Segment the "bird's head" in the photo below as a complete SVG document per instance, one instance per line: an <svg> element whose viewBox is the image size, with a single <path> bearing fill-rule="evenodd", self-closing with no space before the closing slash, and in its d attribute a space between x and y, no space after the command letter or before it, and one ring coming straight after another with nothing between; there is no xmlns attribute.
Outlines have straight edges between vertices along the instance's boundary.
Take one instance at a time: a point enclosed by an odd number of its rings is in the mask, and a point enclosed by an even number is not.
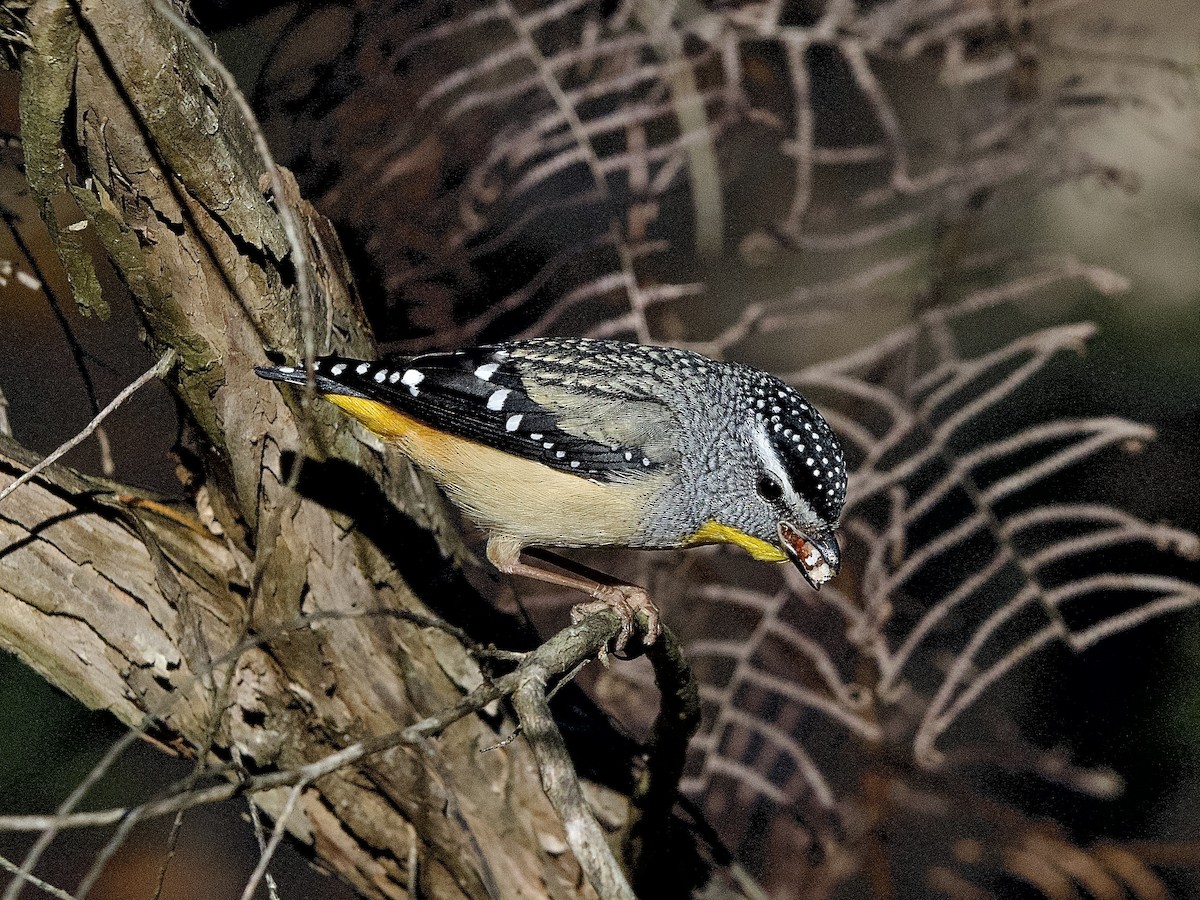
<svg viewBox="0 0 1200 900"><path fill-rule="evenodd" d="M847 474L842 448L829 426L808 400L780 380L753 370L753 378L738 392L750 406L739 411L748 455L739 462L735 485L723 511L730 524L754 539L754 544L745 546L760 559L791 560L815 589L836 576L841 562L836 533L847 489Z"/></svg>

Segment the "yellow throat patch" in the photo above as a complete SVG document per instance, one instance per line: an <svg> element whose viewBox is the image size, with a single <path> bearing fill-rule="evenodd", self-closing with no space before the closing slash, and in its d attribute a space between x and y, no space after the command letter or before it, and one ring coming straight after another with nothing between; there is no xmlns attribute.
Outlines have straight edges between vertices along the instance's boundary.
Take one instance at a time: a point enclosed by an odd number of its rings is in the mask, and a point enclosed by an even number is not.
<svg viewBox="0 0 1200 900"><path fill-rule="evenodd" d="M783 550L767 542L752 536L734 527L719 523L715 520L709 520L685 541L685 546L693 546L720 543L734 544L747 551L752 558L760 561L781 563L789 560Z"/></svg>

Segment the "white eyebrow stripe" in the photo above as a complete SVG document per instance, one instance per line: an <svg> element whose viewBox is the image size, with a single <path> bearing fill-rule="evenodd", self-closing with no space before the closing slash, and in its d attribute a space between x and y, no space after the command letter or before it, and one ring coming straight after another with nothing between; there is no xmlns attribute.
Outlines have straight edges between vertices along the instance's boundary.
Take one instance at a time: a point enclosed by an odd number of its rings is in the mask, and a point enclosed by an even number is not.
<svg viewBox="0 0 1200 900"><path fill-rule="evenodd" d="M782 460L770 442L764 427L760 425L752 431L752 437L756 448L758 457L770 474L774 475L783 489L782 501L786 509L793 512L811 516L812 510L811 505L798 495L784 465Z"/></svg>

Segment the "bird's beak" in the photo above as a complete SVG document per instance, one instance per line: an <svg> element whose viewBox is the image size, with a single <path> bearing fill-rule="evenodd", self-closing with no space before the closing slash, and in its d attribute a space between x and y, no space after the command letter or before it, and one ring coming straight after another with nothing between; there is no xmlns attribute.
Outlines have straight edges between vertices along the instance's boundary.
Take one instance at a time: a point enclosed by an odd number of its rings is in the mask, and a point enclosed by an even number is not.
<svg viewBox="0 0 1200 900"><path fill-rule="evenodd" d="M789 556L813 588L818 589L838 573L840 565L840 552L835 533L832 529L819 530L805 534L788 522L779 522L778 529L781 544Z"/></svg>

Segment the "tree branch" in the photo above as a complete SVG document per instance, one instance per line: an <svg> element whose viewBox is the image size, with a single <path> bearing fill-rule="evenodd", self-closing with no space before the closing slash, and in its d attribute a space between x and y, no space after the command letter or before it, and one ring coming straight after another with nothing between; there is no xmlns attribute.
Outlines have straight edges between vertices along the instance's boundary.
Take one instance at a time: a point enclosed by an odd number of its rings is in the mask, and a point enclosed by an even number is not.
<svg viewBox="0 0 1200 900"><path fill-rule="evenodd" d="M446 555L462 555L437 495L402 460L332 411L258 380L251 370L269 348L302 357L306 322L289 245L275 206L289 206L312 268L316 348L370 356L373 343L335 235L282 169L283 189L265 196L265 168L229 84L148 0L39 0L35 12L78 27L68 105L75 127L53 131L74 166L67 185L130 291L153 352L179 357L168 378L198 434L208 493L227 539L213 539L184 511L126 488L51 468L0 508L0 644L91 707L109 709L137 730L154 721L155 739L186 755L211 755L219 764L236 756L283 786L306 782L285 825L367 897L579 896L576 860L544 850L544 836L563 832L523 741L481 756L498 737L463 697L488 685L473 656L449 634L414 623L429 614L405 577L446 588L427 572L452 566ZM460 710L461 724L439 738L436 753L366 753L324 771L346 747L368 748L426 720L438 710ZM4 442L0 480L32 464L17 446ZM72 817L85 788L45 823L44 846ZM287 792L256 793L255 800L270 815L282 815ZM191 789L191 799L216 798L229 784ZM383 606L412 618L362 615ZM307 629L279 628L309 617Z"/></svg>

